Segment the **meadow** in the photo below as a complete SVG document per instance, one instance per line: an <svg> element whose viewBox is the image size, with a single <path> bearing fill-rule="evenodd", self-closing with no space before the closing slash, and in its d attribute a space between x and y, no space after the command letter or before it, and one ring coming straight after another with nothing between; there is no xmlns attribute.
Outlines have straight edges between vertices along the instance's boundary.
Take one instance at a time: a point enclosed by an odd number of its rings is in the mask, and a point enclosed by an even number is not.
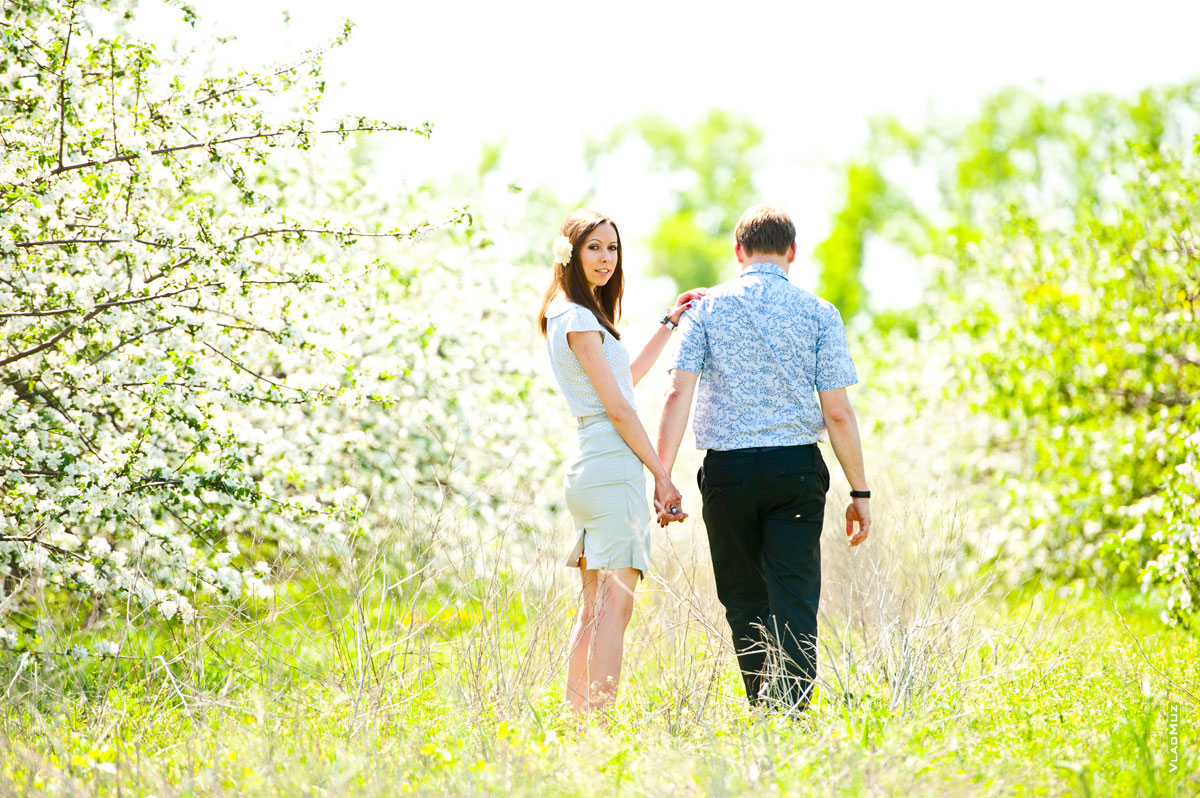
<svg viewBox="0 0 1200 798"><path fill-rule="evenodd" d="M349 568L337 578L317 571L259 611L213 608L192 631L150 630L131 634L120 657L21 668L7 657L1 781L4 793L88 796L499 794L528 795L1158 795L1194 796L1200 771L1192 721L1200 675L1200 643L1182 631L1165 629L1139 595L1108 595L1077 584L987 595L977 578L960 582L944 570L953 538L914 524L906 529L927 534L919 546L874 548L867 569L829 580L822 622L820 682L811 711L797 720L747 710L712 592L687 561L642 592L629 636L627 669L618 702L606 713L576 718L562 704L563 647L574 593L565 576L535 589L530 573L461 583L427 572L399 580L374 564Z"/></svg>

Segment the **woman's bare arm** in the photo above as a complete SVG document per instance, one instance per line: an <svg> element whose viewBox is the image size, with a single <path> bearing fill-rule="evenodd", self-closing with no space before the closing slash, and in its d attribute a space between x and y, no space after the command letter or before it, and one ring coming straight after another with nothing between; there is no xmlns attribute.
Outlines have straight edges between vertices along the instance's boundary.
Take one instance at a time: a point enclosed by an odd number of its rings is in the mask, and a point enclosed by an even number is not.
<svg viewBox="0 0 1200 798"><path fill-rule="evenodd" d="M577 357L583 370L594 388L611 422L637 456L655 476L667 475L634 408L622 393L612 369L604 354L601 333L596 331L567 332L568 344Z"/></svg>
<svg viewBox="0 0 1200 798"><path fill-rule="evenodd" d="M670 337L671 332L666 325L659 325L658 330L654 333L631 363L631 371L635 387L649 371L657 360Z"/></svg>
<svg viewBox="0 0 1200 798"><path fill-rule="evenodd" d="M567 332L567 340L599 397L612 424L634 453L654 475L655 483L654 503L659 515L659 523L664 524L664 513L673 521L686 519L686 513L672 514L665 509L672 504L679 505L683 497L675 487L657 454L635 410L622 393L611 367L604 354L601 333L596 331Z"/></svg>
<svg viewBox="0 0 1200 798"><path fill-rule="evenodd" d="M649 371L657 360L665 346L672 332L664 325L660 325L658 329L651 337L631 363L631 371L635 387ZM693 301L701 298L708 289L702 288L696 288L681 294L677 299L676 305L669 314L673 323L678 325L684 311L689 307Z"/></svg>

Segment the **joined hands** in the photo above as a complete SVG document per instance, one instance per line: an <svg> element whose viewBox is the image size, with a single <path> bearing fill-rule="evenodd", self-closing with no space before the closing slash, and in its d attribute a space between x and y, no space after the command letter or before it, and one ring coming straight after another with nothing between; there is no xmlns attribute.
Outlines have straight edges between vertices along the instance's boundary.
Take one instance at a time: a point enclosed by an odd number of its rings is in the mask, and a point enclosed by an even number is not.
<svg viewBox="0 0 1200 798"><path fill-rule="evenodd" d="M682 496L671 481L669 476L655 477L654 505L657 515L657 522L661 528L673 522L683 522L689 515L682 511ZM675 305L668 313L672 323L678 326L685 311L691 307L693 303L703 298L707 292L707 287L700 287L684 292L678 296Z"/></svg>
<svg viewBox="0 0 1200 798"><path fill-rule="evenodd" d="M682 511L682 496L668 477L656 478L655 483L654 505L657 515L657 522L660 527L666 527L669 523L677 521L681 522L688 517L688 514Z"/></svg>

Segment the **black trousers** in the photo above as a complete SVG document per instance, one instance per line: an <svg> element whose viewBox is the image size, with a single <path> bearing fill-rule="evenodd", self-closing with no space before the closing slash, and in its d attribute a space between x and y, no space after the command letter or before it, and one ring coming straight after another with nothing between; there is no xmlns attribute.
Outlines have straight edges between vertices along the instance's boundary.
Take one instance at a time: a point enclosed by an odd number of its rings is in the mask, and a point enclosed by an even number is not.
<svg viewBox="0 0 1200 798"><path fill-rule="evenodd" d="M748 697L753 704L764 698L802 709L807 705L816 673L817 614L821 589L820 541L829 473L816 444L811 445L707 452L698 477L718 596L725 610Z"/></svg>

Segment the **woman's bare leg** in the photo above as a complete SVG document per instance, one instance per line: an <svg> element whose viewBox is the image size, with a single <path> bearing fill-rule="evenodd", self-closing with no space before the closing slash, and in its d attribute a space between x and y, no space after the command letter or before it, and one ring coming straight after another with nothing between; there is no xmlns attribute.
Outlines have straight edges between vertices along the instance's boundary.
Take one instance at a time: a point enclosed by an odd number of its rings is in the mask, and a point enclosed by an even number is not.
<svg viewBox="0 0 1200 798"><path fill-rule="evenodd" d="M612 699L618 687L623 657L623 636L632 614L634 590L641 572L633 568L587 570L585 558L581 558L580 564L583 587L583 599L571 641L571 649L569 653L567 695L572 707L577 710L599 708Z"/></svg>
<svg viewBox="0 0 1200 798"><path fill-rule="evenodd" d="M568 657L566 693L568 702L575 711L582 711L588 709L588 661L592 645L594 626L594 614L597 584L597 570L586 570L586 558L580 557L580 572L582 587L580 606L570 638Z"/></svg>
<svg viewBox="0 0 1200 798"><path fill-rule="evenodd" d="M593 708L597 708L609 702L616 694L622 668L624 634L632 615L634 591L640 575L639 570L632 568L621 569L599 571L596 595L596 606L591 655L589 659L590 695Z"/></svg>

